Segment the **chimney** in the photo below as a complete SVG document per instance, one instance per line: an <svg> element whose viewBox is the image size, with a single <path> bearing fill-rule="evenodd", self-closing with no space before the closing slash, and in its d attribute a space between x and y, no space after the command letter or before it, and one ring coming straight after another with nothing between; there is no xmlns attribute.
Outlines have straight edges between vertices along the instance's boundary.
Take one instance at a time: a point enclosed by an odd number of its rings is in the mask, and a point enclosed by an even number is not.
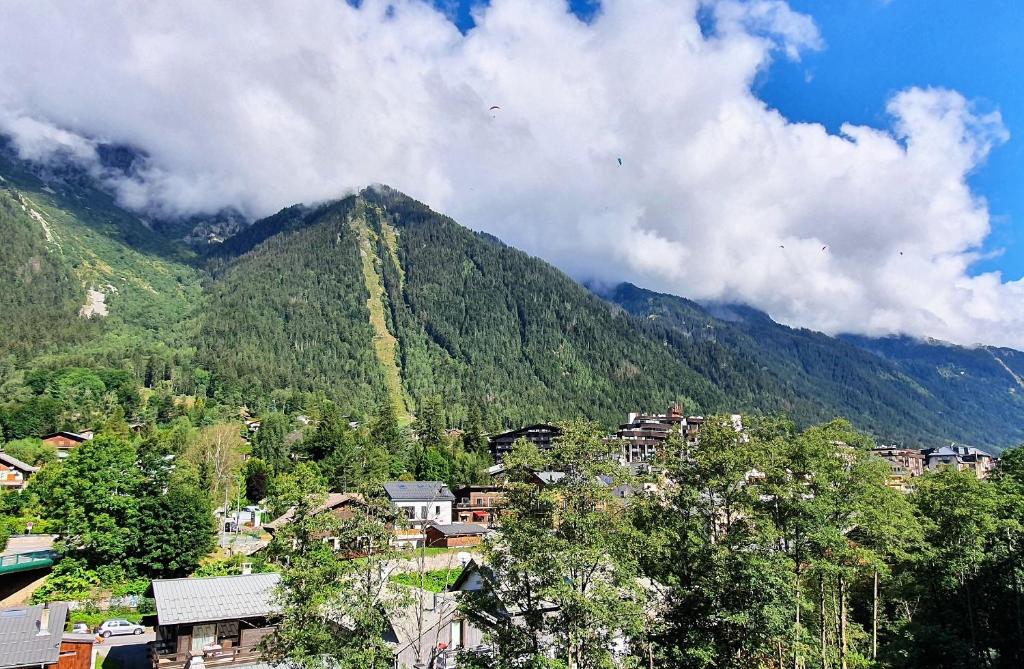
<svg viewBox="0 0 1024 669"><path fill-rule="evenodd" d="M39 617L36 621L36 636L46 636L50 634L48 627L49 627L49 622L50 612L48 605L44 605Z"/></svg>
<svg viewBox="0 0 1024 669"><path fill-rule="evenodd" d="M243 562L241 566L241 575L248 575L252 574L252 562Z"/></svg>

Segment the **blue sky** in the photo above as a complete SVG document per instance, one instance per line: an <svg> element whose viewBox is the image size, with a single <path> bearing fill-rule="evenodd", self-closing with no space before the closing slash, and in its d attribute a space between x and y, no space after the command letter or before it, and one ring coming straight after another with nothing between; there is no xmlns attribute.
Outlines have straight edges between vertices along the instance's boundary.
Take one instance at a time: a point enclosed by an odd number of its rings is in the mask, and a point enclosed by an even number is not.
<svg viewBox="0 0 1024 669"><path fill-rule="evenodd" d="M757 83L758 96L792 120L819 122L835 133L844 121L887 128L886 102L893 93L910 86L955 88L983 110L999 109L1012 139L995 149L987 162L969 178L976 193L987 198L993 219L993 232L984 251L999 253L974 265L973 273L1001 269L1005 281L1024 277L1024 233L1019 229L1024 217L1024 188L1020 188L1020 175L1024 167L1024 69L1024 3L1018 0L789 0L790 7L813 17L827 45L822 51L806 53L798 63L779 58ZM471 8L483 0L440 1L464 31L472 26ZM571 10L586 20L599 8L598 0L571 0Z"/></svg>
<svg viewBox="0 0 1024 669"><path fill-rule="evenodd" d="M893 92L911 85L954 88L984 108L998 109L1012 138L994 150L985 165L969 178L976 192L987 198L994 221L988 250L1004 248L1002 256L979 262L974 271L1002 269L1005 279L1017 279L1024 275L1024 236L1019 229L1024 217L1024 194L1020 176L1024 166L1024 42L1024 5L1018 0L889 0L790 0L792 8L813 16L827 44L823 51L806 54L800 63L777 62L759 84L759 96L793 120L822 122L834 132L843 121L880 126L886 125L885 102Z"/></svg>

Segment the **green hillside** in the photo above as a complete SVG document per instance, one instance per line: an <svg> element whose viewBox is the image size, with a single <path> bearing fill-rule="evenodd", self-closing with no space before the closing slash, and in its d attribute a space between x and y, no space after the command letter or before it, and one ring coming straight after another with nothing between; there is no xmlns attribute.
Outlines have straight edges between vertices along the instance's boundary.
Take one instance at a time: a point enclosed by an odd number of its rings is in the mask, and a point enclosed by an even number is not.
<svg viewBox="0 0 1024 669"><path fill-rule="evenodd" d="M754 361L775 383L764 404L771 406L774 398L784 398L784 409L804 424L843 415L881 439L915 445L934 445L945 440L999 448L1024 442L1024 390L994 356L1007 360L1007 367L1019 367L1024 356L1010 349L974 349L918 341L908 338L829 337L820 333L780 325L761 312L746 307L726 306L704 307L684 299L621 284L606 297L633 314L674 334L673 345L696 369L715 378L716 370L737 368L733 360ZM729 392L729 379L719 379ZM695 359L694 351L705 352Z"/></svg>
<svg viewBox="0 0 1024 669"><path fill-rule="evenodd" d="M238 389L245 395L280 387L324 391L355 411L386 395L415 408L432 394L444 397L449 415L458 422L473 404L480 404L491 417L513 423L582 414L613 423L632 407L660 407L674 401L708 410L728 404L725 394L677 359L663 344L638 330L636 320L606 304L548 264L477 235L397 192L367 190L363 194L317 209L291 209L258 223L229 242L220 253L242 253L218 271L200 340L199 358L222 387ZM394 338L393 358L373 342ZM370 315L379 299L384 323Z"/></svg>
<svg viewBox="0 0 1024 669"><path fill-rule="evenodd" d="M629 410L659 410L676 401L692 412L787 412L803 425L843 415L883 439L930 446L948 440L999 448L1024 441L1024 354L1010 349L967 349L904 339L837 338L781 326L757 310L732 306L707 306L623 284L602 299L556 269L485 234L472 232L398 192L380 187L322 206L294 206L246 227L220 244L205 246L202 257L176 237L198 238L189 225L205 231L220 220L152 221L122 209L86 176L71 169L31 170L0 150L0 279L6 327L0 329L0 406L40 393L53 395L54 380L79 368L123 372L139 386L162 387L164 395L196 395L222 407L275 407L272 397L291 392L323 393L352 415L364 415L385 398L409 418L430 398L441 397L451 424L459 424L478 405L491 427L583 415L613 425ZM81 310L88 302L95 313L88 319Z"/></svg>
<svg viewBox="0 0 1024 669"><path fill-rule="evenodd" d="M0 263L0 293L4 301L4 326L0 331L0 386L9 385L4 395L16 394L20 373L28 369L58 369L77 366L126 369L142 378L151 357L166 359L170 374L186 373L193 335L191 313L203 304L202 271L192 264L194 252L152 230L143 219L118 207L109 195L72 176L44 181L0 152Z"/></svg>

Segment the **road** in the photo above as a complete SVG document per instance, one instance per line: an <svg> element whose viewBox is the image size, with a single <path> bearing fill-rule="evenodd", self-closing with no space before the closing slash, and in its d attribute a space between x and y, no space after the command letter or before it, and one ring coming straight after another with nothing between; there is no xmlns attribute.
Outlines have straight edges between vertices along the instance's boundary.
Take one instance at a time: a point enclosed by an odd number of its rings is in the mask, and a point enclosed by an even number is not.
<svg viewBox="0 0 1024 669"><path fill-rule="evenodd" d="M34 534L32 535L12 535L9 539L7 547L0 555L4 556L52 549L56 535L44 534Z"/></svg>
<svg viewBox="0 0 1024 669"><path fill-rule="evenodd" d="M147 644L155 639L155 633L151 628L147 628L147 632L141 635L112 636L95 645L95 650L97 655L96 666L101 666L105 657L115 662L120 669L149 669L150 665Z"/></svg>

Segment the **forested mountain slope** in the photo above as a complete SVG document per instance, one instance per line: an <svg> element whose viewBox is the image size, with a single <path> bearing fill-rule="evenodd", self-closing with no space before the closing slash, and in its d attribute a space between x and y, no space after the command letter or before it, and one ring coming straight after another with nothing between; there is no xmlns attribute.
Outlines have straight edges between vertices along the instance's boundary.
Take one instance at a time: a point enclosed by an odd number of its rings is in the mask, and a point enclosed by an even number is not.
<svg viewBox="0 0 1024 669"><path fill-rule="evenodd" d="M914 445L936 445L945 439L997 448L1024 442L1024 390L1008 369L1021 366L1024 355L1010 349L967 348L904 338L831 337L804 329L794 329L776 323L763 313L746 307L726 305L702 306L683 298L651 292L625 283L606 294L606 298L653 324L658 324L680 335L674 343L681 356L693 360L693 349L706 349L712 364L696 366L704 373L713 374L724 360L738 355L752 358L783 388L788 412L803 423L843 415L883 439Z"/></svg>
<svg viewBox="0 0 1024 669"><path fill-rule="evenodd" d="M230 241L224 250L243 253L217 272L199 343L199 356L221 386L251 394L281 384L305 390L324 390L355 410L386 390L397 403L414 410L428 395L440 394L456 422L476 402L493 417L516 425L524 421L583 415L613 423L632 407L662 407L675 400L692 407L718 408L730 404L725 394L678 359L664 344L640 331L634 318L614 309L548 264L474 233L393 190L378 189L319 208L293 208L256 224Z"/></svg>
<svg viewBox="0 0 1024 669"><path fill-rule="evenodd" d="M440 396L454 425L478 404L491 427L581 415L613 425L629 410L659 410L676 401L690 411L787 412L804 424L843 414L882 439L931 445L948 440L993 447L1024 442L1024 354L1008 349L967 349L904 339L836 338L778 325L757 310L732 306L707 306L623 284L603 300L549 265L459 224L394 191L382 187L321 206L294 206L244 228L221 244L203 245L205 258L174 237L238 227L230 212L210 221L160 222L123 210L85 174L67 167L27 168L0 145L0 289L5 323L0 330L0 404L46 389L25 375L43 370L52 379L74 368L128 371L139 384L181 396L208 395L225 406L266 406L265 399L278 389L323 392L353 414L364 415L386 396L400 413L414 414L428 397ZM92 318L81 315L88 302Z"/></svg>
<svg viewBox="0 0 1024 669"><path fill-rule="evenodd" d="M75 366L129 368L141 374L152 356L164 357L171 366L187 357L192 334L188 329L190 313L202 304L201 271L189 263L194 253L185 245L155 232L143 219L118 207L110 196L76 174L54 174L45 181L0 150L0 299L3 305L3 326L0 330L0 385L15 377L18 370Z"/></svg>

